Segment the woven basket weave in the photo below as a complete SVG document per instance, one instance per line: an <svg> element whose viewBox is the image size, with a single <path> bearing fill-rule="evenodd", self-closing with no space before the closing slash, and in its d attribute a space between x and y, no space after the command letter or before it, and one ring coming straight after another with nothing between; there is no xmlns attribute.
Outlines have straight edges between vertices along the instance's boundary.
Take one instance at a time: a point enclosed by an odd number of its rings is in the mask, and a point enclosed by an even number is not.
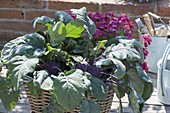
<svg viewBox="0 0 170 113"><path fill-rule="evenodd" d="M31 110L31 112L29 113L42 113L42 109L48 107L48 106L50 102L51 95L49 91L43 90L42 91L38 99L32 95L31 94L29 90L27 85L24 83L25 90L28 98ZM111 108L112 103L114 94L112 90L110 90L107 95L107 96L104 100L100 100L94 99L93 100L99 104L100 104L101 108L101 112L99 113L109 113ZM77 107L74 111L70 112L65 112L68 113L77 113L79 112L79 108ZM89 98L91 98L90 96Z"/></svg>

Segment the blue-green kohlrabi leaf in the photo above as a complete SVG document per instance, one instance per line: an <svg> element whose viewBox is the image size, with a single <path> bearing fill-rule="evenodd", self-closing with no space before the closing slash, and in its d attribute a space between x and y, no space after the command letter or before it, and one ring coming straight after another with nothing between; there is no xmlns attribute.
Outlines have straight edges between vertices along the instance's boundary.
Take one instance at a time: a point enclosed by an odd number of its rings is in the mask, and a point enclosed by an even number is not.
<svg viewBox="0 0 170 113"><path fill-rule="evenodd" d="M123 77L124 76L126 72L126 68L124 64L119 60L114 58L110 58L112 61L116 66L116 68L114 72L114 76L115 76L119 79Z"/></svg>
<svg viewBox="0 0 170 113"><path fill-rule="evenodd" d="M124 60L125 59L131 61L133 61L140 60L140 56L136 49L128 46L125 46L121 43L120 43L117 45L112 47L112 49L110 53L109 54L109 55L113 55L115 57L120 60Z"/></svg>
<svg viewBox="0 0 170 113"><path fill-rule="evenodd" d="M53 82L52 78L50 77L48 72L45 70L41 70L39 71L34 71L33 76L34 76L32 80L28 82L27 81L27 85L31 94L35 96L37 98L38 98L40 94L42 89L45 90L52 90Z"/></svg>
<svg viewBox="0 0 170 113"><path fill-rule="evenodd" d="M66 24L73 20L74 20L72 16L66 12L64 11L57 11L55 14L55 19L57 22L60 21Z"/></svg>
<svg viewBox="0 0 170 113"><path fill-rule="evenodd" d="M105 83L101 80L95 77L91 77L90 79L91 83L91 88L90 88L92 96L97 99L101 100L106 98L107 92Z"/></svg>
<svg viewBox="0 0 170 113"><path fill-rule="evenodd" d="M135 47L136 47L139 53L141 60L140 60L142 64L144 61L144 56L142 46L138 41L134 39L130 40L126 39L119 39L120 42L128 46Z"/></svg>
<svg viewBox="0 0 170 113"><path fill-rule="evenodd" d="M94 22L87 16L86 9L84 6L83 8L79 9L71 9L71 12L76 15L76 19L77 19L83 22L84 26L86 29L87 30L88 30L90 34L94 34L96 31L96 26Z"/></svg>
<svg viewBox="0 0 170 113"><path fill-rule="evenodd" d="M36 26L37 23L41 24L45 24L44 25L48 23L52 23L54 20L55 19L45 16L40 16L42 17L37 17L34 19L32 23L33 23L33 27L37 27Z"/></svg>
<svg viewBox="0 0 170 113"><path fill-rule="evenodd" d="M144 101L142 97L141 98L141 94L140 96L133 88L129 90L131 90L131 91L129 95L128 94L130 105L132 108L134 113L142 113L142 109L144 106Z"/></svg>
<svg viewBox="0 0 170 113"><path fill-rule="evenodd" d="M95 102L92 100L84 99L83 103L80 105L80 112L83 113L100 113L100 105L99 105Z"/></svg>
<svg viewBox="0 0 170 113"><path fill-rule="evenodd" d="M13 57L17 55L21 55L20 56L24 55L28 57L37 57L42 56L45 52L45 41L44 37L37 33L33 33L31 34L27 34L17 38L13 40L12 40L6 44L5 43L3 50L2 48L1 58L4 63L8 62L8 60L9 60Z"/></svg>
<svg viewBox="0 0 170 113"><path fill-rule="evenodd" d="M38 85L41 89L46 90L52 90L53 82L52 78L48 75L50 74L45 70L40 70L42 71L38 71L34 72L33 76L34 74L34 81L36 85L37 83L37 87Z"/></svg>
<svg viewBox="0 0 170 113"><path fill-rule="evenodd" d="M147 73L143 71L142 67L138 64L136 64L136 68L134 68L130 69L127 73L128 74L130 78L134 88L138 94L140 94L145 101L151 97L153 90L153 86L151 78L146 74Z"/></svg>
<svg viewBox="0 0 170 113"><path fill-rule="evenodd" d="M111 56L110 58L108 55L108 58L103 58L98 60L96 63L97 66L108 66L115 65L116 66L114 72L114 76L115 76L119 79L123 77L125 75L126 71L126 67L125 66L120 60L116 59Z"/></svg>
<svg viewBox="0 0 170 113"><path fill-rule="evenodd" d="M65 41L66 33L66 28L63 22L57 22L56 24L52 25L49 24L48 27L48 32L50 37L50 41L52 42L50 42L52 46L56 46L60 44L64 39Z"/></svg>
<svg viewBox="0 0 170 113"><path fill-rule="evenodd" d="M19 89L21 83L20 83L24 77L28 74L33 72L34 71L36 66L39 61L39 59L37 58L28 58L24 56L16 56L11 59L9 61L7 65L9 73L9 75L13 84L16 89Z"/></svg>
<svg viewBox="0 0 170 113"><path fill-rule="evenodd" d="M66 75L63 73L59 74L59 76L54 79L54 86L56 87L53 87L53 93L55 96L57 101L62 107L68 111L72 111L73 110L80 105L80 104L85 97L85 92L87 89L86 85L84 84L84 80L83 76L84 72L79 69L76 69L76 70L69 74L70 75Z"/></svg>
<svg viewBox="0 0 170 113"><path fill-rule="evenodd" d="M74 20L72 21L66 25L66 37L79 38L84 30L83 23L82 25L81 21L77 20Z"/></svg>
<svg viewBox="0 0 170 113"><path fill-rule="evenodd" d="M18 100L19 95L19 91L15 90L14 89L13 85L11 83L10 79L4 78L0 76L0 98L6 110L9 111L13 109L16 105Z"/></svg>

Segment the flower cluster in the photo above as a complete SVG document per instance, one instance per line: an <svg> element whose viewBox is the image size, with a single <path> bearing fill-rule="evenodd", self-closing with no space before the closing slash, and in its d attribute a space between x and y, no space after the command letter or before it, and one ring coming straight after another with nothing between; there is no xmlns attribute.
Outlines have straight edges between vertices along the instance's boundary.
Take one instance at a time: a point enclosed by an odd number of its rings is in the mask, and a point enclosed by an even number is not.
<svg viewBox="0 0 170 113"><path fill-rule="evenodd" d="M111 37L111 38L122 35L123 36L127 36L130 40L132 37L132 32L134 28L133 24L127 16L128 15L122 14L119 16L115 16L114 13L110 12L104 14L96 13L91 14L93 13L88 14L89 18L95 22L97 29L96 33L92 36L96 38L100 37L107 38Z"/></svg>
<svg viewBox="0 0 170 113"><path fill-rule="evenodd" d="M145 60L146 58L147 57L149 53L148 50L148 46L151 44L152 40L151 36L149 34L146 34L142 35L143 46L144 58ZM143 69L147 71L148 71L149 67L150 66L146 63L148 62L144 62L142 65Z"/></svg>
<svg viewBox="0 0 170 113"><path fill-rule="evenodd" d="M95 24L96 26L96 31L93 35L93 39L98 41L99 40L107 39L116 37L117 36L126 36L130 39L134 38L132 33L134 29L134 25L130 20L126 14L122 14L118 16L117 16L112 12L108 12L103 14L96 12L98 13L89 13L88 16ZM146 34L142 36L144 45L143 50L144 56L144 58L145 60L148 55L149 54L147 46L151 44L152 40L149 34ZM149 66L146 61L142 65L143 69L148 72ZM68 12L75 20L76 16L75 15L70 12L72 11L68 11Z"/></svg>

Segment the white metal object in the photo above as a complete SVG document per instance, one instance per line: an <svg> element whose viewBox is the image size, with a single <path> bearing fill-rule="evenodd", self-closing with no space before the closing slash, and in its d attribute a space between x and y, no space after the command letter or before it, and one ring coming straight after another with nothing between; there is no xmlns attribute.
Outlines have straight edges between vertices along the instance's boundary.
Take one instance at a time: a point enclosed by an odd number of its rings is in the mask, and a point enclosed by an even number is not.
<svg viewBox="0 0 170 113"><path fill-rule="evenodd" d="M165 51L162 58L159 60L157 64L158 68L157 86L157 97L160 102L164 104L170 105L170 43L169 43L165 50Z"/></svg>
<svg viewBox="0 0 170 113"><path fill-rule="evenodd" d="M165 49L166 49L166 46L170 43L170 39L166 38L168 37L158 36L151 36L152 40L151 44L152 45L148 46L148 52L149 52L148 56L147 56L145 61L149 64L149 72L157 73L158 70L157 63L159 60L160 59L161 59ZM143 46L144 46L143 43L142 39L142 35L140 31L139 32L139 38L140 42L142 45Z"/></svg>

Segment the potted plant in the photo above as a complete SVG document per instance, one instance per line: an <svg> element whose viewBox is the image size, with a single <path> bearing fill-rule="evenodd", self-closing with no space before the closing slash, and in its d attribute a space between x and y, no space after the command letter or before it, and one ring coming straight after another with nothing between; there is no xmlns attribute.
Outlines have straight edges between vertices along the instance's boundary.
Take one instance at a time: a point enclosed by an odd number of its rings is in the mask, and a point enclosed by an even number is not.
<svg viewBox="0 0 170 113"><path fill-rule="evenodd" d="M124 36L96 38L94 35L96 31L96 26L86 13L86 8L78 9L70 9L72 15L63 11L57 11L55 14L55 18L51 18L46 16L38 17L33 20L33 26L35 27L37 23L41 25L36 32L30 34L26 34L8 42L4 47L1 54L1 58L3 65L5 65L7 69L7 78L0 77L0 97L6 109L10 110L15 107L19 97L20 89L23 83L25 84L26 88L33 97L32 100L39 98L43 91L48 93L45 97L49 98L47 108L43 107L40 112L61 113L74 111L78 106L78 111L85 113L90 113L109 112L109 110L103 112L98 102L97 104L95 99L100 100L104 100L110 92L114 91L120 100L121 104L121 99L126 93L128 96L130 104L134 112L141 112L145 102L151 95L153 91L152 83L150 78L144 71L141 66L144 61L143 51L141 45L134 39L129 39Z"/></svg>

